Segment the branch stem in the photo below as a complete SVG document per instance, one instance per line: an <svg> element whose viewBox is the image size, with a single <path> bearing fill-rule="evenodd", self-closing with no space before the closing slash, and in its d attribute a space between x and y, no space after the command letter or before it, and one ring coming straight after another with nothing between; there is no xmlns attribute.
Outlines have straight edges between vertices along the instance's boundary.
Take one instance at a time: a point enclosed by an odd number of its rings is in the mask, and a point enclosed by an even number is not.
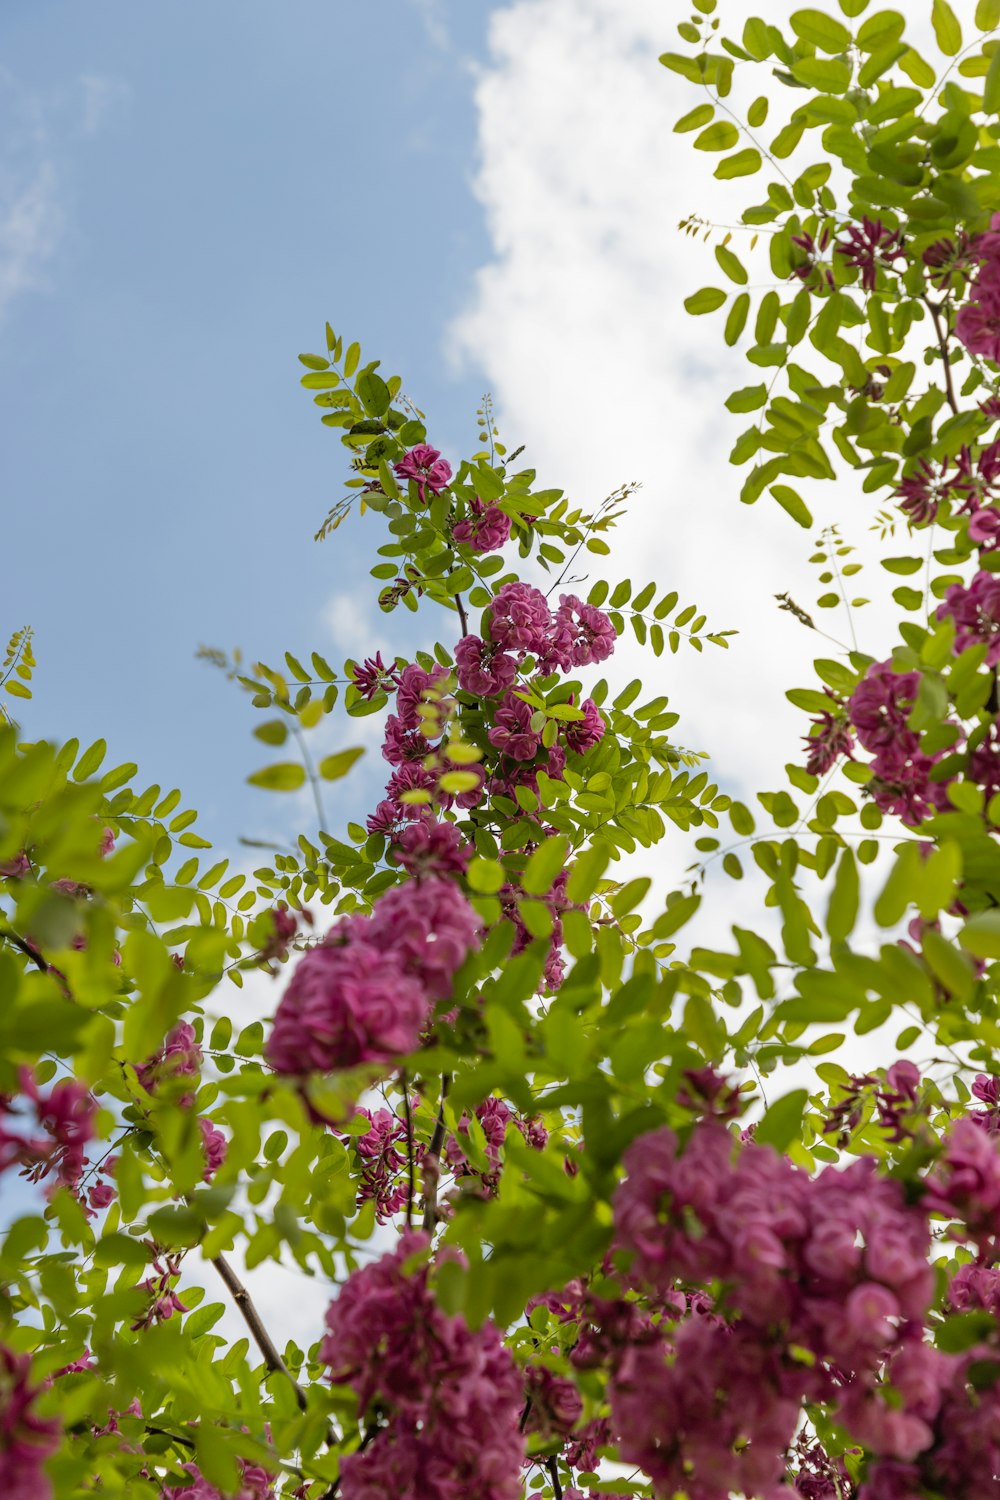
<svg viewBox="0 0 1000 1500"><path fill-rule="evenodd" d="M423 1218L423 1229L432 1234L437 1221L437 1202L440 1156L443 1145L445 1128L444 1109L451 1082L451 1074L442 1074L439 1109L432 1138L424 1159L425 1202Z"/></svg>
<svg viewBox="0 0 1000 1500"><path fill-rule="evenodd" d="M219 1255L211 1261L233 1299L249 1330L260 1352L269 1371L283 1374L293 1387L300 1410L305 1411L307 1406L306 1393L292 1375L272 1340L248 1291L224 1256Z"/></svg>

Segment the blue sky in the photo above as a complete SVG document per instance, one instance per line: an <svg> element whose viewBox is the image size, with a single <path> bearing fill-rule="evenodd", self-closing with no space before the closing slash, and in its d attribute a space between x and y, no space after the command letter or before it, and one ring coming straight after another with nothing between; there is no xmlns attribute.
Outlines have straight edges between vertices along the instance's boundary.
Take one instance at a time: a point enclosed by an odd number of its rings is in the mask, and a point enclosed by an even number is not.
<svg viewBox="0 0 1000 1500"><path fill-rule="evenodd" d="M242 693L193 657L201 641L275 662L286 648L339 655L323 614L342 579L358 587L361 566L381 538L354 524L321 546L311 540L344 475L340 446L298 384L297 352L320 348L325 318L403 375L444 447L468 443L484 377L468 360L461 376L443 354L443 329L458 312L488 245L471 187L477 147L470 58L482 57L491 6L478 0L389 0L379 5L231 0L136 6L133 0L4 0L0 15L0 391L4 413L3 631L34 624L39 661L34 700L21 717L30 734L108 738L114 758L139 762L141 784L179 785L202 814L204 833L226 844L274 820L242 777L268 756L249 737L254 715Z"/></svg>

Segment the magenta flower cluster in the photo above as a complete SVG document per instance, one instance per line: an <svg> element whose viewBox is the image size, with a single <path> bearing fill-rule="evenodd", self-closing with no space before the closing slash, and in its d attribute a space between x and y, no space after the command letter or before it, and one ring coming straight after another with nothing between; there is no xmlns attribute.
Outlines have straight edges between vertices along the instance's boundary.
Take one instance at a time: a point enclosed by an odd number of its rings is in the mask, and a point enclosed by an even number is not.
<svg viewBox="0 0 1000 1500"><path fill-rule="evenodd" d="M933 778L934 768L942 758L942 751L930 755L921 748L920 735L909 727L908 720L919 692L920 672L896 672L891 660L871 665L853 693L848 706L848 714L860 745L871 754L871 767L874 774L869 790L876 804L884 811L897 815L907 824L916 826L933 811L944 811L949 807L946 781Z"/></svg>
<svg viewBox="0 0 1000 1500"><path fill-rule="evenodd" d="M52 1500L53 1487L44 1470L44 1463L59 1447L61 1425L57 1419L41 1417L35 1407L41 1388L30 1383L30 1357L0 1345L0 1492L5 1500Z"/></svg>
<svg viewBox="0 0 1000 1500"><path fill-rule="evenodd" d="M161 1491L162 1500L276 1500L275 1478L259 1465L251 1465L240 1459L241 1470L239 1483L240 1487L235 1493L223 1492L203 1476L196 1463L187 1463L181 1466L188 1476L188 1480L178 1486L168 1486Z"/></svg>
<svg viewBox="0 0 1000 1500"><path fill-rule="evenodd" d="M300 959L280 1004L266 1048L267 1059L276 1072L293 1076L341 1070L369 1063L386 1064L416 1049L434 1003L450 994L454 974L479 943L480 920L452 880L432 878L402 883L377 899L370 917L352 916L341 920L323 943L313 947Z"/></svg>
<svg viewBox="0 0 1000 1500"><path fill-rule="evenodd" d="M509 538L511 530L511 520L498 505L486 505L477 498L473 498L467 516L455 523L452 529L452 538L457 543L467 545L475 552L483 554L501 549Z"/></svg>
<svg viewBox="0 0 1000 1500"><path fill-rule="evenodd" d="M437 495L449 487L452 477L451 465L441 457L440 452L428 444L422 442L410 449L393 467L397 476L415 485L421 503L426 503L427 491Z"/></svg>
<svg viewBox="0 0 1000 1500"><path fill-rule="evenodd" d="M955 324L955 334L970 353L979 354L995 362L1000 362L1000 215L994 215L990 231L974 237L970 247L970 255L978 264L978 271L969 285L969 298L958 312Z"/></svg>
<svg viewBox="0 0 1000 1500"><path fill-rule="evenodd" d="M668 1303L685 1290L718 1284L721 1289L711 1316L690 1314L681 1299L677 1325L664 1325L620 1356L612 1378L611 1407L623 1461L640 1463L665 1495L682 1488L695 1500L725 1500L730 1491L769 1495L780 1483L803 1400L830 1402L852 1433L859 1413L869 1412L882 1364L898 1346L921 1337L935 1286L927 1257L930 1243L926 1213L908 1206L900 1185L878 1176L872 1158L810 1176L765 1146L737 1143L722 1122L710 1118L696 1126L684 1151L666 1128L639 1138L624 1156L628 1176L615 1198L616 1244L631 1255L631 1278ZM894 1457L901 1442L896 1414L886 1409L875 1449Z"/></svg>
<svg viewBox="0 0 1000 1500"><path fill-rule="evenodd" d="M519 1425L523 1402L522 1381L496 1327L490 1321L472 1331L460 1315L446 1315L432 1294L426 1257L428 1236L408 1231L394 1252L351 1274L326 1313L327 1334L319 1349L334 1384L349 1384L357 1395L360 1415L372 1440L341 1462L341 1500L461 1500L518 1500L524 1445Z"/></svg>

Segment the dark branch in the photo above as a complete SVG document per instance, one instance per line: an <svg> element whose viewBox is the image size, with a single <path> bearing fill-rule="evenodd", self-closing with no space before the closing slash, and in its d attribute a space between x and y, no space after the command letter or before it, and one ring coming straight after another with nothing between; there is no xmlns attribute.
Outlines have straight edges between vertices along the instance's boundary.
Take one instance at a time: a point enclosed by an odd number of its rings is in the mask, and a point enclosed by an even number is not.
<svg viewBox="0 0 1000 1500"><path fill-rule="evenodd" d="M212 1263L240 1311L269 1371L283 1374L293 1386L300 1410L305 1411L307 1406L306 1394L289 1370L264 1326L257 1309L248 1291L225 1258L222 1255L212 1258Z"/></svg>
<svg viewBox="0 0 1000 1500"><path fill-rule="evenodd" d="M952 371L949 358L947 326L942 324L939 305L934 303L925 293L921 299L930 311L937 341L943 364L947 399L954 414L958 415L960 411L954 387Z"/></svg>
<svg viewBox="0 0 1000 1500"><path fill-rule="evenodd" d="M443 1074L439 1109L432 1138L427 1152L424 1158L424 1173L425 1203L423 1221L423 1230L433 1233L437 1220L437 1199L440 1170L439 1165L445 1130L444 1109L451 1081L451 1074Z"/></svg>

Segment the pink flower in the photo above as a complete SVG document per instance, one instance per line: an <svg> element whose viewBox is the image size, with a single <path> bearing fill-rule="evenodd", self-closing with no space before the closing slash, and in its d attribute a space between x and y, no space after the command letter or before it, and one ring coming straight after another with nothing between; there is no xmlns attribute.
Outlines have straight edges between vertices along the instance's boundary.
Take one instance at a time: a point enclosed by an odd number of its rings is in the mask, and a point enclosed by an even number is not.
<svg viewBox="0 0 1000 1500"><path fill-rule="evenodd" d="M454 824L425 819L407 825L391 848L391 857L416 879L454 875L464 875L473 854L473 847L462 838Z"/></svg>
<svg viewBox="0 0 1000 1500"><path fill-rule="evenodd" d="M394 766L400 766L406 763L420 763L431 753L432 747L431 741L418 729L404 729L400 719L395 715L389 715L386 721L384 741L382 751L384 759Z"/></svg>
<svg viewBox="0 0 1000 1500"><path fill-rule="evenodd" d="M116 1190L113 1184L106 1182L99 1182L90 1189L88 1196L88 1206L94 1213L99 1212L107 1208L115 1200Z"/></svg>
<svg viewBox="0 0 1000 1500"><path fill-rule="evenodd" d="M370 701L381 692L385 691L388 687L398 685L399 674L395 664L388 666L382 660L381 653L377 652L373 658L367 658L362 664L354 666L351 675L352 682L361 696Z"/></svg>
<svg viewBox="0 0 1000 1500"><path fill-rule="evenodd" d="M203 1181L210 1182L217 1171L224 1163L228 1148L226 1137L208 1117L199 1117L198 1121L206 1163L203 1172Z"/></svg>
<svg viewBox="0 0 1000 1500"><path fill-rule="evenodd" d="M548 1437L566 1437L574 1430L583 1413L583 1401L573 1381L557 1375L544 1364L533 1362L524 1370L525 1394L530 1404L524 1430L529 1433L538 1433Z"/></svg>
<svg viewBox="0 0 1000 1500"><path fill-rule="evenodd" d="M813 729L810 735L803 737L809 753L806 763L806 771L812 776L823 776L843 754L850 757L854 742L850 728L843 719L825 711L821 716L812 720Z"/></svg>
<svg viewBox="0 0 1000 1500"><path fill-rule="evenodd" d="M541 732L530 728L533 711L527 703L513 692L508 691L493 715L493 727L489 730L488 738L491 745L512 760L525 761L533 760L541 746Z"/></svg>
<svg viewBox="0 0 1000 1500"><path fill-rule="evenodd" d="M1000 577L990 572L979 571L967 587L961 584L953 584L946 589L944 600L937 610L937 619L952 616L956 627L955 651L960 653L973 644L984 643L988 646L986 661L991 666L1000 661Z"/></svg>
<svg viewBox="0 0 1000 1500"><path fill-rule="evenodd" d="M416 486L420 502L425 503L428 488L435 495L447 489L452 477L451 465L440 456L439 451L424 442L413 447L394 466L396 475L402 479L412 481Z"/></svg>
<svg viewBox="0 0 1000 1500"><path fill-rule="evenodd" d="M969 301L958 311L955 322L955 334L970 353L982 355L994 362L1000 361L1000 263L995 257L987 261L969 288Z"/></svg>
<svg viewBox="0 0 1000 1500"><path fill-rule="evenodd" d="M417 979L403 972L398 954L393 949L383 950L364 919L340 922L326 942L309 950L299 961L277 1011L266 1049L267 1059L276 1072L292 1076L346 1069L365 1063L386 1063L415 1049L429 1010L426 992Z"/></svg>
<svg viewBox="0 0 1000 1500"><path fill-rule="evenodd" d="M836 245L834 252L843 256L845 263L860 269L863 289L870 292L875 290L877 269L880 265L891 267L894 260L907 257L902 245L900 232L887 229L879 220L872 220L865 216L861 226L851 225L846 228L845 238Z"/></svg>
<svg viewBox="0 0 1000 1500"><path fill-rule="evenodd" d="M26 852L22 850L9 860L0 863L0 879L20 879L31 873L31 862Z"/></svg>
<svg viewBox="0 0 1000 1500"><path fill-rule="evenodd" d="M514 681L517 674L517 663L514 657L506 653L495 643L487 643L477 636L467 635L460 640L455 649L456 676L460 689L479 697L495 697L505 691Z"/></svg>
<svg viewBox="0 0 1000 1500"><path fill-rule="evenodd" d="M168 1035L160 1051L135 1068L139 1081L148 1092L155 1093L164 1082L177 1077L188 1077L198 1074L202 1063L203 1054L196 1040L193 1025L183 1021L176 1024Z"/></svg>
<svg viewBox="0 0 1000 1500"><path fill-rule="evenodd" d="M33 1408L40 1389L30 1384L30 1357L0 1346L0 1492L6 1500L51 1500L53 1493L51 1482L44 1472L44 1463L58 1449L61 1429L57 1418L41 1418Z"/></svg>
<svg viewBox="0 0 1000 1500"><path fill-rule="evenodd" d="M429 672L414 662L403 669L399 679L396 702L399 723L402 730L424 730L429 738L436 738L440 731L440 723L451 706L442 691L449 674L446 668L436 664Z"/></svg>
<svg viewBox="0 0 1000 1500"><path fill-rule="evenodd" d="M471 1331L460 1315L447 1316L435 1300L428 1281L427 1235L408 1231L392 1253L350 1275L326 1315L328 1333L320 1347L320 1359L329 1366L333 1383L349 1383L356 1392L362 1416L375 1409L384 1422L370 1445L341 1461L341 1491L344 1500L437 1500L518 1500L524 1447L519 1427L523 1398L521 1380L496 1328L488 1322Z"/></svg>
<svg viewBox="0 0 1000 1500"><path fill-rule="evenodd" d="M493 642L506 651L540 653L546 648L552 624L551 612L544 596L533 586L518 581L502 585L488 609L486 622L489 635Z"/></svg>
<svg viewBox="0 0 1000 1500"><path fill-rule="evenodd" d="M229 1491L225 1494L205 1478L196 1463L187 1463L181 1466L190 1477L191 1482L162 1489L163 1500L276 1500L275 1477L258 1465L252 1465L241 1459L240 1489L233 1496Z"/></svg>
<svg viewBox="0 0 1000 1500"><path fill-rule="evenodd" d="M584 719L567 722L565 726L564 737L569 748L576 753L584 754L601 740L605 732L605 722L593 698L586 698L581 705Z"/></svg>
<svg viewBox="0 0 1000 1500"><path fill-rule="evenodd" d="M551 672L557 666L565 670L604 661L614 652L617 636L612 622L604 612L572 595L562 595L554 617L551 639L541 654L539 664L543 672Z"/></svg>
<svg viewBox="0 0 1000 1500"><path fill-rule="evenodd" d="M484 506L483 502L476 498L471 501L470 514L452 527L452 537L455 542L469 545L474 552L485 553L501 549L510 536L511 526L510 518L496 505Z"/></svg>
<svg viewBox="0 0 1000 1500"><path fill-rule="evenodd" d="M431 878L420 882L408 881L385 892L376 902L368 930L368 940L382 951L391 952L405 975L413 976L432 1001L444 999L451 994L453 977L470 953L480 946L481 921L455 883L447 879Z"/></svg>

